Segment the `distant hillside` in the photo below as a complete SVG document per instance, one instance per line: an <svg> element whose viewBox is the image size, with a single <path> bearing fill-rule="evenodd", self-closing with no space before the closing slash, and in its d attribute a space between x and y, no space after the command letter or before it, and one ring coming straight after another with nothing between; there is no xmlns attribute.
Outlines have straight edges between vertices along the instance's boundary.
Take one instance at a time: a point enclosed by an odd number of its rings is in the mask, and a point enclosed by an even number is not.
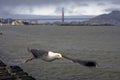
<svg viewBox="0 0 120 80"><path fill-rule="evenodd" d="M107 14L103 14L95 17L87 21L84 22L87 24L105 24L116 25L120 25L120 11L112 11L111 13Z"/></svg>

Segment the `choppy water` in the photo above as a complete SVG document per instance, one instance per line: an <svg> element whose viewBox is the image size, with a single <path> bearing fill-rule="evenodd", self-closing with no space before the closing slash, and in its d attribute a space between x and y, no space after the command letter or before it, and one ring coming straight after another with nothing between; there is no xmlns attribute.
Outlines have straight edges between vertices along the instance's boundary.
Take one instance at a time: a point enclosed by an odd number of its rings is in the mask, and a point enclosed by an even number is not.
<svg viewBox="0 0 120 80"><path fill-rule="evenodd" d="M12 64L21 66L24 70L34 77L39 80L120 80L120 39L119 35L120 33L120 27L118 26L64 26L14 26L3 26L1 27L0 28L0 32L4 33L2 34L4 35L0 35L0 59L1 59L5 62L10 65L12 65ZM38 59L28 63L23 63L25 59L32 56L31 54L27 52L27 47L43 49L55 51L76 59L91 60L95 60L98 64L97 68L88 68L78 64L73 63L67 60L60 61L60 60L55 61L50 63L42 61L43 60Z"/></svg>

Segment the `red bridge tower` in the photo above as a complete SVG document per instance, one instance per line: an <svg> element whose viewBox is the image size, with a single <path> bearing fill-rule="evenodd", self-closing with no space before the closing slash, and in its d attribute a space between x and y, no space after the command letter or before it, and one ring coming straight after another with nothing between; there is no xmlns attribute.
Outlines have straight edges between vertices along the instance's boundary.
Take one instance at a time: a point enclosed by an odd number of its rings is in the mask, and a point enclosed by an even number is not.
<svg viewBox="0 0 120 80"><path fill-rule="evenodd" d="M62 8L62 24L64 24L64 8Z"/></svg>

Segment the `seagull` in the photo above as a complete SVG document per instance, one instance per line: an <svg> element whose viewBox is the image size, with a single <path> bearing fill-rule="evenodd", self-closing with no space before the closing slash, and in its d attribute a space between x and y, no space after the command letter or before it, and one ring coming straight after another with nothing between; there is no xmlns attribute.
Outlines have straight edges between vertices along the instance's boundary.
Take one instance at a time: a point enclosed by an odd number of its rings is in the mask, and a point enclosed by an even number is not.
<svg viewBox="0 0 120 80"><path fill-rule="evenodd" d="M60 53L56 53L51 51L40 50L36 49L29 49L28 47L28 52L31 52L33 56L32 57L27 59L25 62L28 62L34 59L38 59L39 58L47 62L49 62L53 61L57 59L59 59L63 60L63 58L61 54Z"/></svg>
<svg viewBox="0 0 120 80"><path fill-rule="evenodd" d="M33 56L32 57L25 60L25 64L26 63L35 59L38 59L39 58L47 62L50 62L56 60L61 60L66 59L72 61L73 63L77 63L83 65L83 66L92 67L96 67L97 63L93 61L82 60L78 59L73 59L59 53L53 52L54 51L49 51L37 49L32 49L28 48L28 52L32 53Z"/></svg>

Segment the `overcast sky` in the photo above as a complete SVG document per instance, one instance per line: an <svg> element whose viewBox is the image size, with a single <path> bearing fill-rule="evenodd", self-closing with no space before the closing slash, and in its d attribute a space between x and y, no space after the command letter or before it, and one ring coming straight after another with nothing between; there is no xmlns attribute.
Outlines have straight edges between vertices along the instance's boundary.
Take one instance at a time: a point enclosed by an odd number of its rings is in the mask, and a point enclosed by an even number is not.
<svg viewBox="0 0 120 80"><path fill-rule="evenodd" d="M65 11L65 15L69 15L67 16L74 15L98 15L111 12L113 10L120 10L120 0L0 0L0 16L5 15L19 15L17 14L22 15L61 15L61 8L64 7Z"/></svg>

